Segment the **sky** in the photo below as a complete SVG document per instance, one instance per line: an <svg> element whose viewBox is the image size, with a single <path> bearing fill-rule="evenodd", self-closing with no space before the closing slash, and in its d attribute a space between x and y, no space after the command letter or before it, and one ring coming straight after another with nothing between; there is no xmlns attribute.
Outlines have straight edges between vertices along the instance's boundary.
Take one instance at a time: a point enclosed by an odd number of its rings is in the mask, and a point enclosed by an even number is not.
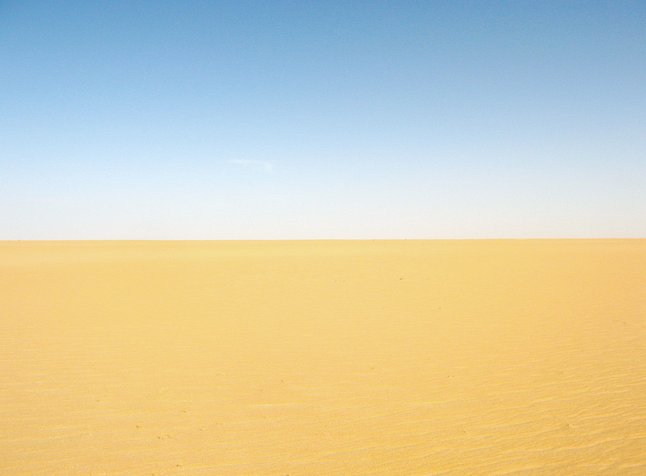
<svg viewBox="0 0 646 476"><path fill-rule="evenodd" d="M640 1L278 1L0 1L0 239L292 239L646 237L646 2Z"/></svg>

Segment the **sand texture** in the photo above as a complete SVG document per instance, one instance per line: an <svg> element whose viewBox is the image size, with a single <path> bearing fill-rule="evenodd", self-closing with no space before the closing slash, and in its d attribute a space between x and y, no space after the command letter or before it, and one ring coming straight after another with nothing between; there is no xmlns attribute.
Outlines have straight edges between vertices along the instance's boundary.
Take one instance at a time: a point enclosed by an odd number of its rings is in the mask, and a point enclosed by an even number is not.
<svg viewBox="0 0 646 476"><path fill-rule="evenodd" d="M586 240L502 241L180 242L0 242L0 474L154 474L255 475L562 474L646 474L646 240Z"/></svg>

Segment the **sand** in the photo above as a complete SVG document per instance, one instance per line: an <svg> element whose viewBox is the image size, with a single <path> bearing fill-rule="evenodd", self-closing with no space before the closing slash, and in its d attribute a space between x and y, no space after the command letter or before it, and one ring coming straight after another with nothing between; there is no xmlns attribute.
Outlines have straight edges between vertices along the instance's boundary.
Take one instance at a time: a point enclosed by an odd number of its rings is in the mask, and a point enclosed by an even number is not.
<svg viewBox="0 0 646 476"><path fill-rule="evenodd" d="M167 242L0 242L0 474L214 474L218 475L581 474L646 474L646 240L552 240L543 241Z"/></svg>

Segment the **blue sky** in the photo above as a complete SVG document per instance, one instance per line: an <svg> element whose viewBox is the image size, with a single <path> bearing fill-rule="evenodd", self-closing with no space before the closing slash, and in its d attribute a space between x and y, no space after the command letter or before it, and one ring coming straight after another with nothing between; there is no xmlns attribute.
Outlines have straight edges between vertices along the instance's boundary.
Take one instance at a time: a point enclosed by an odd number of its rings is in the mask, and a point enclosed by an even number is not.
<svg viewBox="0 0 646 476"><path fill-rule="evenodd" d="M646 237L646 3L638 1L607 2L257 1L79 1L41 2L0 0L0 239L157 239Z"/></svg>

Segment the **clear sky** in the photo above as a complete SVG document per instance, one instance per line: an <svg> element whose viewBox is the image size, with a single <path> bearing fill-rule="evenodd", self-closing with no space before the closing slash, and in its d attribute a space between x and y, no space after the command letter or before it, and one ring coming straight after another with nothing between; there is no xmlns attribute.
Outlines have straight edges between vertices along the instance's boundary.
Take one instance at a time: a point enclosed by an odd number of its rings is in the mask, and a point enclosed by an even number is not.
<svg viewBox="0 0 646 476"><path fill-rule="evenodd" d="M96 239L453 238L525 237L646 237L646 1L479 2L385 1L0 1L0 239Z"/></svg>

